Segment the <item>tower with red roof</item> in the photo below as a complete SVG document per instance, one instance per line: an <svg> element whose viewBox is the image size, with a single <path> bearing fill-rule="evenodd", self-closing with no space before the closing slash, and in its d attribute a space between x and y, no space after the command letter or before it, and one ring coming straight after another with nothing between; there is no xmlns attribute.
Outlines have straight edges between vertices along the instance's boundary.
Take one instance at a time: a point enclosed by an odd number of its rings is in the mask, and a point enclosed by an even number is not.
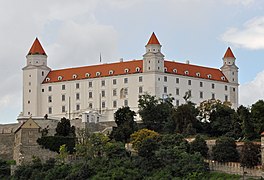
<svg viewBox="0 0 264 180"><path fill-rule="evenodd" d="M42 116L41 112L41 85L43 81L51 69L47 66L47 55L38 39L39 38L36 38L31 47L26 57L27 61L26 65L23 69L23 116L31 116L38 117Z"/></svg>

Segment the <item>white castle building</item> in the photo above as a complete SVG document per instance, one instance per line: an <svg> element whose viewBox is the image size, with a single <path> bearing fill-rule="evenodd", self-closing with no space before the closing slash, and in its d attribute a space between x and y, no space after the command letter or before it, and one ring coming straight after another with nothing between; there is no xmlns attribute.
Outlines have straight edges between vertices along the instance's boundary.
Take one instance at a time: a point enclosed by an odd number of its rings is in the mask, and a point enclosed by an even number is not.
<svg viewBox="0 0 264 180"><path fill-rule="evenodd" d="M189 61L182 63L165 60L161 50L162 46L153 32L146 46L146 50L142 60L134 60L126 61L120 60L120 62L55 70L48 67L47 62L47 55L37 38L26 56L27 60L26 66L23 69L23 111L18 118L18 120L27 118L31 116L35 118L43 118L47 113L49 117L57 118L66 117L72 119L81 118L85 121L92 122L114 121L114 113L119 107L128 106L133 110L137 112L139 95L146 93L162 98L170 94L175 99L173 103L177 106L185 102L183 98L187 91L191 96L191 101L197 104L205 100L212 99L218 99L222 101L231 101L233 109L238 107L238 68L235 64L236 59L229 47L223 57L223 66L219 69L200 66L190 64Z"/></svg>

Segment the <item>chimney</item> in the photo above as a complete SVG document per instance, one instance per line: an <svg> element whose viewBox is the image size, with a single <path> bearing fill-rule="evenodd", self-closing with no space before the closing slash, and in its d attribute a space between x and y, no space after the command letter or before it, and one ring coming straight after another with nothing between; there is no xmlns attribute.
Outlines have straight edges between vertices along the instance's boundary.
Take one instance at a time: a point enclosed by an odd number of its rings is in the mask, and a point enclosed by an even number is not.
<svg viewBox="0 0 264 180"><path fill-rule="evenodd" d="M123 62L123 58L120 58L120 62Z"/></svg>
<svg viewBox="0 0 264 180"><path fill-rule="evenodd" d="M186 60L186 64L190 64L190 61L188 60Z"/></svg>

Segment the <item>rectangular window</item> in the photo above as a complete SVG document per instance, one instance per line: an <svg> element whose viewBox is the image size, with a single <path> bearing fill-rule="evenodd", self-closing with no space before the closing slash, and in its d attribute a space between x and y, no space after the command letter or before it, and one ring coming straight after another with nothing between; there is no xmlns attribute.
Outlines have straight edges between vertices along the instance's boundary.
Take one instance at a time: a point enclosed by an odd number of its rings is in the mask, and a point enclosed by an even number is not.
<svg viewBox="0 0 264 180"><path fill-rule="evenodd" d="M92 98L92 92L89 92L89 98Z"/></svg>
<svg viewBox="0 0 264 180"><path fill-rule="evenodd" d="M200 87L203 87L203 82L200 82Z"/></svg>
<svg viewBox="0 0 264 180"><path fill-rule="evenodd" d="M52 114L52 107L49 107L48 109L48 113L51 114Z"/></svg>
<svg viewBox="0 0 264 180"><path fill-rule="evenodd" d="M62 106L62 113L66 112L65 111L65 106Z"/></svg>
<svg viewBox="0 0 264 180"><path fill-rule="evenodd" d="M102 104L102 108L105 108L105 102L103 100Z"/></svg>
<svg viewBox="0 0 264 180"><path fill-rule="evenodd" d="M48 91L52 91L52 86L49 86L48 89Z"/></svg>
<svg viewBox="0 0 264 180"><path fill-rule="evenodd" d="M188 93L191 98L192 95L192 91L190 90L188 90Z"/></svg>
<svg viewBox="0 0 264 180"><path fill-rule="evenodd" d="M117 96L117 90L115 89L113 89L113 96Z"/></svg>
<svg viewBox="0 0 264 180"><path fill-rule="evenodd" d="M200 97L202 100L203 96L203 92L200 92Z"/></svg>
<svg viewBox="0 0 264 180"><path fill-rule="evenodd" d="M167 76L164 76L164 82L167 82Z"/></svg>
<svg viewBox="0 0 264 180"><path fill-rule="evenodd" d="M143 77L141 76L139 76L139 82L143 82Z"/></svg>
<svg viewBox="0 0 264 180"><path fill-rule="evenodd" d="M78 104L77 103L76 108L77 111L80 110L80 104Z"/></svg>
<svg viewBox="0 0 264 180"><path fill-rule="evenodd" d="M101 86L105 86L105 80L102 80L101 82Z"/></svg>
<svg viewBox="0 0 264 180"><path fill-rule="evenodd" d="M176 95L179 95L179 88L176 88Z"/></svg>
<svg viewBox="0 0 264 180"><path fill-rule="evenodd" d="M128 95L128 88L124 88L124 95Z"/></svg>
<svg viewBox="0 0 264 180"><path fill-rule="evenodd" d="M63 93L62 97L62 101L65 101L65 95Z"/></svg>
<svg viewBox="0 0 264 180"><path fill-rule="evenodd" d="M76 100L79 100L80 98L80 93L76 93Z"/></svg>
<svg viewBox="0 0 264 180"><path fill-rule="evenodd" d="M79 89L80 86L79 83L76 83L76 89Z"/></svg>
<svg viewBox="0 0 264 180"><path fill-rule="evenodd" d="M62 85L62 90L65 90L65 85Z"/></svg>
<svg viewBox="0 0 264 180"><path fill-rule="evenodd" d="M213 83L212 85L212 89L214 89L215 88L215 84Z"/></svg>
<svg viewBox="0 0 264 180"><path fill-rule="evenodd" d="M216 94L212 93L212 99L215 99L215 95Z"/></svg>
<svg viewBox="0 0 264 180"><path fill-rule="evenodd" d="M92 109L93 108L93 104L91 103L89 103L88 107Z"/></svg>
<svg viewBox="0 0 264 180"><path fill-rule="evenodd" d="M191 80L188 80L188 85L191 85Z"/></svg>
<svg viewBox="0 0 264 180"><path fill-rule="evenodd" d="M176 83L179 84L179 78L176 78Z"/></svg>
<svg viewBox="0 0 264 180"><path fill-rule="evenodd" d="M164 86L164 93L167 93L167 86Z"/></svg>
<svg viewBox="0 0 264 180"><path fill-rule="evenodd" d="M52 96L48 96L48 102L51 103L52 101Z"/></svg>
<svg viewBox="0 0 264 180"><path fill-rule="evenodd" d="M228 95L225 95L225 101L228 101Z"/></svg>
<svg viewBox="0 0 264 180"><path fill-rule="evenodd" d="M113 102L113 108L116 108L117 106L117 101L115 99Z"/></svg>
<svg viewBox="0 0 264 180"><path fill-rule="evenodd" d="M44 89L42 89L42 92L44 92Z"/></svg>
<svg viewBox="0 0 264 180"><path fill-rule="evenodd" d="M143 87L141 85L139 88L139 93L143 93Z"/></svg>
<svg viewBox="0 0 264 180"><path fill-rule="evenodd" d="M228 89L228 88L225 84L225 91L229 90Z"/></svg>
<svg viewBox="0 0 264 180"><path fill-rule="evenodd" d="M176 99L176 106L179 106L179 101L180 100Z"/></svg>
<svg viewBox="0 0 264 180"><path fill-rule="evenodd" d="M128 78L124 78L124 83L128 83Z"/></svg>
<svg viewBox="0 0 264 180"><path fill-rule="evenodd" d="M124 106L128 106L128 100L124 100Z"/></svg>
<svg viewBox="0 0 264 180"><path fill-rule="evenodd" d="M88 85L90 89L92 86L92 81L89 81Z"/></svg>
<svg viewBox="0 0 264 180"><path fill-rule="evenodd" d="M105 97L105 91L103 89L101 92L101 96L104 97Z"/></svg>
<svg viewBox="0 0 264 180"><path fill-rule="evenodd" d="M235 88L233 88L233 92L235 92Z"/></svg>
<svg viewBox="0 0 264 180"><path fill-rule="evenodd" d="M113 85L116 85L117 84L117 80L115 79L113 79Z"/></svg>

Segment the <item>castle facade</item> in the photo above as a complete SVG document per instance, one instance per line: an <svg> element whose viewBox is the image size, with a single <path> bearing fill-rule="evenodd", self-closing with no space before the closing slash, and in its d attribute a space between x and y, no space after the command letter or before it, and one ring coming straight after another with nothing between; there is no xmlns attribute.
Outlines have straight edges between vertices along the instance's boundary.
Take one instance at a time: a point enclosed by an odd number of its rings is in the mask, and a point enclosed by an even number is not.
<svg viewBox="0 0 264 180"><path fill-rule="evenodd" d="M223 65L220 69L193 65L188 62L183 63L167 60L165 59L161 49L161 44L153 32L146 46L146 50L142 59L125 61L121 59L119 62L72 68L53 70L48 66L47 59L47 55L38 39L35 40L26 57L26 65L23 69L23 110L17 119L27 119L31 116L35 118L42 118L47 114L48 117L58 119L65 117L72 119L81 119L85 122L101 122L114 121L114 113L119 107L128 106L137 113L139 96L145 93L156 96L159 98L165 98L169 95L173 97L175 107L185 102L182 96L189 95L191 101L197 104L205 100L212 99L217 99L231 102L233 108L237 108L238 104L238 68L235 63L236 59L229 46L223 58ZM141 120L138 115L137 120Z"/></svg>

